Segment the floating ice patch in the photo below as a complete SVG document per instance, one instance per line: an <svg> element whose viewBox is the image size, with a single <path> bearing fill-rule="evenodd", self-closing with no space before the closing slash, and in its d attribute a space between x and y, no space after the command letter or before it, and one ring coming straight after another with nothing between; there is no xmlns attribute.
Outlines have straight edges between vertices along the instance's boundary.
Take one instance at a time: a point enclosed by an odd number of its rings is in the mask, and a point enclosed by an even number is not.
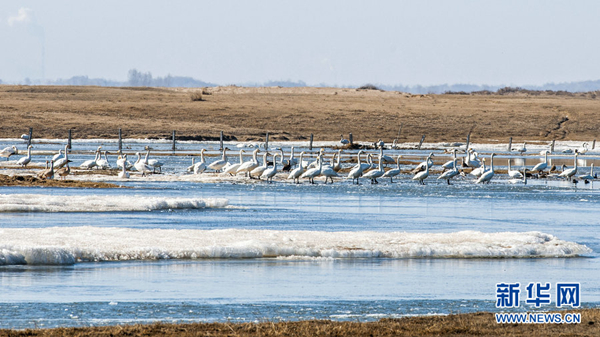
<svg viewBox="0 0 600 337"><path fill-rule="evenodd" d="M466 231L450 233L356 232L290 231L229 229L223 230L174 230L84 227L53 227L30 229L0 229L0 264L69 264L90 261L229 258L297 257L308 258L518 258L541 257L572 257L592 253L591 249L583 245L561 240L551 235L538 232L522 232L486 233L474 231Z"/></svg>
<svg viewBox="0 0 600 337"><path fill-rule="evenodd" d="M183 198L161 197L151 197L136 195L114 195L100 196L96 195L80 196L47 195L29 194L14 194L8 195L0 194L0 212L109 212L144 211L178 209L191 209L214 208L226 207L229 200L221 198Z"/></svg>

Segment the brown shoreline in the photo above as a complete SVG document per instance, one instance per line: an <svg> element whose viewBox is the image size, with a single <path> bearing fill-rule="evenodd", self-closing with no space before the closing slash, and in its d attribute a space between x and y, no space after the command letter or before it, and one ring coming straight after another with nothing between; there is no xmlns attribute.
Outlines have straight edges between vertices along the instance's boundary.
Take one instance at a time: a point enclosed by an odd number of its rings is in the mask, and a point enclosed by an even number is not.
<svg viewBox="0 0 600 337"><path fill-rule="evenodd" d="M527 140L551 141L564 140L590 141L597 137L600 124L597 111L600 107L600 92L580 93L513 91L474 94L414 95L399 92L334 88L248 88L232 86L200 89L182 88L139 88L75 86L28 86L0 85L0 112L4 118L0 129L0 138L17 138L33 126L35 138L66 138L69 129L73 130L73 138L116 138L118 128L122 128L125 138L169 138L175 129L180 140L218 140L220 130L225 132L226 139L249 140L263 140L265 133L269 132L271 140L307 140L312 132L316 140L338 140L341 134L353 133L355 141L374 141L381 138L388 144L397 138L401 142L418 142L422 135L427 135L426 142L464 142L468 132L472 129L472 141L482 143L507 142L510 136L515 143ZM204 101L192 101L189 94L201 90L205 92Z"/></svg>
<svg viewBox="0 0 600 337"><path fill-rule="evenodd" d="M443 316L409 317L397 319L384 319L374 322L340 322L325 320L317 320L290 322L230 323L154 324L99 327L14 330L0 330L0 336L18 337L23 336L196 336L525 336L529 337L546 336L600 336L600 308L568 311L581 313L581 323L577 324L496 324L493 313L486 312ZM563 314L567 311L559 311Z"/></svg>
<svg viewBox="0 0 600 337"><path fill-rule="evenodd" d="M96 188L121 188L121 186L109 183L88 181L61 180L55 179L49 179L51 180L36 178L38 177L20 175L10 176L0 174L0 186L30 186L51 187Z"/></svg>

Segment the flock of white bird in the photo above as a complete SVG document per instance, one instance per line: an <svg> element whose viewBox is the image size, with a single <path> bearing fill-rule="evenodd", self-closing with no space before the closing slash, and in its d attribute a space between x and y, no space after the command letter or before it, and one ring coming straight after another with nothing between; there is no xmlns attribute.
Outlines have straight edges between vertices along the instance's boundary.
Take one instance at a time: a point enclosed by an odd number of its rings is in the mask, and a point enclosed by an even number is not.
<svg viewBox="0 0 600 337"><path fill-rule="evenodd" d="M300 152L299 159L295 157L293 145L288 159L281 148L272 157L272 161L268 160L269 153L264 152L261 165L258 160L259 148L254 149L250 160L244 161L244 149L239 150L239 162L230 164L227 154L228 148L223 148L221 158L207 164L204 154L205 149L201 150L199 163L192 156L192 165L187 168L188 172L195 174L211 172L234 176L242 173L249 179L262 179L271 183L278 173L285 173L287 179L299 184L302 178L314 185L316 177L325 177L325 184L334 182L334 178L352 179L352 183L360 184L359 178L367 179L373 184L377 184L379 178L390 178L390 182L402 172L400 165L401 154L394 158L384 154L383 145L376 143L379 147L378 161L376 165L373 160L374 155L361 150L356 155L356 165L344 167L344 175L340 172L343 168L341 162L342 150L333 153L330 162L325 162L324 148L319 151L314 162L304 161L305 152ZM470 147L461 159L457 157L458 149L452 150L453 159L441 165L442 171L437 177L438 180L445 180L449 185L451 180L459 176L473 175L476 183L489 183L496 174L494 167L494 152L490 156L490 166L486 167L486 159L481 157ZM143 176L150 173L162 172L163 161L149 158L150 148L146 147L146 152L144 158L140 152L136 152L137 160L133 163L129 162L127 156L119 151L116 166L119 170L118 177L125 180L131 176L128 171L135 170ZM38 177L45 179L53 179L57 174L62 180L71 173L70 163L67 145L64 150L60 149L46 164L46 168L38 173ZM511 160L508 160L508 173L511 183L527 183L527 176L546 177L551 176L548 164L548 151L541 151L544 159L530 170L523 168L522 172L512 169ZM564 165L557 177L577 182L577 178L586 182L596 179L592 163L589 174L576 176L578 171L577 158L579 154L587 152L587 142L583 144L584 151L575 150L573 167L567 169ZM107 157L108 153L99 146L95 152L94 159L86 160L78 166L80 170L104 169L113 169ZM412 180L424 185L426 179L430 177L434 153L430 153L426 160L411 169ZM0 150L0 156L8 158L18 153L17 147L13 146ZM31 146L29 144L27 154L16 162L25 168L31 161ZM522 154L526 151L526 142L522 148L512 149ZM385 170L384 166L395 163L397 167ZM467 168L471 171L466 173L458 168ZM367 155L364 163L362 155ZM343 136L339 143L344 144Z"/></svg>

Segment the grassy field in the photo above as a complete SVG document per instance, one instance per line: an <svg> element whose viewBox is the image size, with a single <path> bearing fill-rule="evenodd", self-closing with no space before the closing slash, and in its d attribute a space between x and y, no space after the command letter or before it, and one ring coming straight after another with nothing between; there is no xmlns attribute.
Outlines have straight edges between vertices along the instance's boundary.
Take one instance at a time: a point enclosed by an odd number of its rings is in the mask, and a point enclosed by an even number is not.
<svg viewBox="0 0 600 337"><path fill-rule="evenodd" d="M68 328L28 330L20 331L0 330L0 336L111 336L292 336L457 336L524 336L528 337L549 336L600 336L600 309L589 309L574 312L582 312L582 320L580 324L497 324L492 313L480 313L425 317L411 317L399 319L385 319L375 322L343 322L321 321L238 323L159 324L86 328Z"/></svg>
<svg viewBox="0 0 600 337"><path fill-rule="evenodd" d="M315 140L338 140L341 134L353 133L355 141L374 141L381 138L388 143L397 138L400 142L418 142L423 134L428 142L450 142L463 141L472 128L472 142L507 142L510 136L515 143L525 140L568 140L591 141L597 137L600 126L600 92L578 94L535 92L505 92L501 94L447 95L413 95L397 92L331 88L261 88L227 87L205 88L201 100L192 100L192 96L202 89L170 88L133 88L0 85L0 110L3 122L0 128L0 138L12 138L28 132L29 127L34 127L34 138L66 138L68 129L73 129L73 138L116 138L118 128L122 128L125 138L169 138L173 129L181 139L218 139L220 131L239 140L261 140L268 131L272 140L303 140L314 134Z"/></svg>

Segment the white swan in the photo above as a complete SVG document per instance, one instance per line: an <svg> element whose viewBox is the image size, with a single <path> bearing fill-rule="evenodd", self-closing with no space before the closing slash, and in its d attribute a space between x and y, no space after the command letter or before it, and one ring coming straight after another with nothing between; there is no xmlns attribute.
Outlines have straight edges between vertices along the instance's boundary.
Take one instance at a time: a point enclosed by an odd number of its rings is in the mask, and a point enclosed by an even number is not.
<svg viewBox="0 0 600 337"><path fill-rule="evenodd" d="M593 162L590 166L590 173L585 175L582 175L578 176L580 179L585 180L591 180L595 179L594 173L593 172L594 166Z"/></svg>
<svg viewBox="0 0 600 337"><path fill-rule="evenodd" d="M110 169L111 167L107 157L108 151L104 151L104 157L103 159L101 158L96 161L96 163L97 167L104 170L105 169Z"/></svg>
<svg viewBox="0 0 600 337"><path fill-rule="evenodd" d="M348 145L350 143L349 140L345 139L344 138L343 134L339 136L341 137L340 142L343 145Z"/></svg>
<svg viewBox="0 0 600 337"><path fill-rule="evenodd" d="M412 180L418 181L421 185L425 185L424 181L429 175L429 165L425 165L425 171L418 172L415 176L413 176Z"/></svg>
<svg viewBox="0 0 600 337"><path fill-rule="evenodd" d="M141 155L138 151L136 154L138 157L135 163L134 162L134 167L138 172L142 173L142 176L146 176L146 172L147 173L153 172L153 167L149 166L150 165L145 164L145 162L141 160Z"/></svg>
<svg viewBox="0 0 600 337"><path fill-rule="evenodd" d="M124 155L123 155L121 150L118 150L118 157L116 162L117 168L120 168L124 166L122 165L125 165L127 169L131 169L133 166L129 161L125 160Z"/></svg>
<svg viewBox="0 0 600 337"><path fill-rule="evenodd" d="M91 169L97 166L97 162L100 158L100 147L96 150L95 155L95 159L91 160L84 161L80 166L80 169Z"/></svg>
<svg viewBox="0 0 600 337"><path fill-rule="evenodd" d="M23 167L30 163L31 159L31 153L32 145L29 145L28 148L28 155L25 157L20 158L17 163Z"/></svg>
<svg viewBox="0 0 600 337"><path fill-rule="evenodd" d="M52 160L56 161L55 162L59 159L64 157L63 152L62 154L62 149L59 149L59 152L53 156ZM65 147L66 148L68 145ZM65 152L66 154L66 149Z"/></svg>
<svg viewBox="0 0 600 337"><path fill-rule="evenodd" d="M273 177L276 175L277 171L277 166L276 157L280 154L274 154L273 157L273 167L271 168L266 169L261 175L261 178L265 178L267 182L272 183Z"/></svg>
<svg viewBox="0 0 600 337"><path fill-rule="evenodd" d="M581 154L584 154L588 152L588 143L586 142L584 142L580 148L576 150L575 151Z"/></svg>
<svg viewBox="0 0 600 337"><path fill-rule="evenodd" d="M468 167L475 168L479 168L481 165L481 163L478 159L476 153L471 149L470 148L467 152L467 153L464 160L464 164ZM472 157L473 155L473 159Z"/></svg>
<svg viewBox="0 0 600 337"><path fill-rule="evenodd" d="M257 155L260 149L256 148L253 152L253 157L251 161L245 162L241 165L237 169L236 173L242 173L246 172L247 177L251 171L259 166Z"/></svg>
<svg viewBox="0 0 600 337"><path fill-rule="evenodd" d="M545 161L537 164L533 167L532 172L537 172L541 173L547 168L548 164L548 155L549 151L544 151Z"/></svg>
<svg viewBox="0 0 600 337"><path fill-rule="evenodd" d="M55 168L61 168L65 166L70 161L68 158L68 145L65 145L65 150L64 155L56 160L55 161Z"/></svg>
<svg viewBox="0 0 600 337"><path fill-rule="evenodd" d="M325 184L327 184L327 180L331 178L331 182L333 185L333 177L339 177L336 170L334 169L333 165L330 166L329 165L327 166L323 166L321 169L320 176L325 176ZM334 154L332 158L332 163L333 164L333 159L335 158L336 154Z"/></svg>
<svg viewBox="0 0 600 337"><path fill-rule="evenodd" d="M457 154L457 149L453 148L455 149L452 149L453 155L453 159L443 164L442 166L444 169L448 169L448 170L453 168L455 163L454 164L456 157L457 159L456 152Z"/></svg>
<svg viewBox="0 0 600 337"><path fill-rule="evenodd" d="M227 173L231 175L235 175L236 174L239 167L244 163L243 160L243 153L245 152L243 149L239 151L239 162L235 164L233 164L229 166L223 170L223 173Z"/></svg>
<svg viewBox="0 0 600 337"><path fill-rule="evenodd" d="M454 158L453 163L453 169L451 170L449 170L441 174L437 179L444 179L446 180L448 185L450 185L450 179L451 179L458 175L459 173L457 166L457 164L458 158Z"/></svg>
<svg viewBox="0 0 600 337"><path fill-rule="evenodd" d="M145 156L144 163L148 166L152 167L153 169L153 173L155 173L156 168L158 168L160 173L162 173L162 167L164 164L156 159L151 159L147 158L149 157L150 148L148 146L146 149L147 151Z"/></svg>
<svg viewBox="0 0 600 337"><path fill-rule="evenodd" d="M371 170L363 175L363 178L367 179L371 179L371 184L378 184L377 179L378 178L384 175L384 171L382 166L383 164L383 160L381 156L379 156L379 160L378 167L379 168Z"/></svg>
<svg viewBox="0 0 600 337"><path fill-rule="evenodd" d="M347 178L352 178L352 182L354 185L354 179L356 179L357 186L359 183L359 179L362 174L364 170L364 168L361 163L361 155L364 151L360 150L357 155L357 165L354 166L348 174Z"/></svg>
<svg viewBox="0 0 600 337"><path fill-rule="evenodd" d="M222 156L220 160L215 161L208 165L208 169L214 170L217 171L221 170L228 162L227 159L226 150L227 152L228 148L224 148L222 152Z"/></svg>
<svg viewBox="0 0 600 337"><path fill-rule="evenodd" d="M251 171L248 176L252 179L254 175L255 176L259 179L263 172L268 168L268 164L267 159L268 154L266 151L263 156L263 165L259 166Z"/></svg>
<svg viewBox="0 0 600 337"><path fill-rule="evenodd" d="M425 170L425 167L430 168L432 167L433 163L432 157L435 155L433 153L430 153L425 161L420 163L412 172L421 172Z"/></svg>
<svg viewBox="0 0 600 337"><path fill-rule="evenodd" d="M520 179L524 177L523 176L518 170L512 170L511 165L511 159L508 159L508 172L507 170L508 175L512 178Z"/></svg>
<svg viewBox="0 0 600 337"><path fill-rule="evenodd" d="M320 175L321 171L323 167L322 154L319 154L318 160L319 162L319 167L317 168L312 168L303 173L300 177L301 178L307 178L311 184L314 184L314 178Z"/></svg>
<svg viewBox="0 0 600 337"><path fill-rule="evenodd" d="M200 153L201 157L201 159L199 163L195 163L193 170L194 175L195 174L199 174L205 171L206 169L206 165L204 155L205 149L202 149Z"/></svg>
<svg viewBox="0 0 600 337"><path fill-rule="evenodd" d="M18 154L18 149L13 145L14 146L3 148L0 152L0 157L4 157L8 158L6 159L8 162L9 157L13 155Z"/></svg>
<svg viewBox="0 0 600 337"><path fill-rule="evenodd" d="M563 172L559 174L559 177L563 177L568 179L569 181L577 172L578 167L577 164L577 156L580 154L576 153L575 152L574 159L574 168L564 170Z"/></svg>
<svg viewBox="0 0 600 337"><path fill-rule="evenodd" d="M332 158L332 167L334 171L339 172L341 169L341 154L342 150L340 149L334 156L333 158L335 159L337 155L337 160L334 164L334 160Z"/></svg>
<svg viewBox="0 0 600 337"><path fill-rule="evenodd" d="M128 172L126 170L126 165L122 165L122 170L123 171L119 172L118 177L122 179L128 179L130 176ZM127 159L127 155L125 153L124 158L125 163Z"/></svg>
<svg viewBox="0 0 600 337"><path fill-rule="evenodd" d="M529 171L525 168L523 168L522 179L515 178L513 179L508 180L508 183L514 184L523 183L525 186L527 183L527 171Z"/></svg>
<svg viewBox="0 0 600 337"><path fill-rule="evenodd" d="M469 174L475 176L475 177L479 177L484 173L486 172L485 157L482 161L482 165L481 166L474 169L469 172Z"/></svg>
<svg viewBox="0 0 600 337"><path fill-rule="evenodd" d="M288 177L288 179L293 179L294 183L300 184L299 178L304 172L304 167L303 169L302 165L298 165L298 167L291 171ZM305 152L304 151L300 153L300 162L302 162L303 158L303 156Z"/></svg>
<svg viewBox="0 0 600 337"><path fill-rule="evenodd" d="M491 153L490 158L491 162L490 169L486 171L480 176L476 182L477 183L487 183L489 184L494 175L494 159L495 153Z"/></svg>
<svg viewBox="0 0 600 337"><path fill-rule="evenodd" d="M397 158L397 167L394 169L389 170L384 173L382 177L388 177L390 178L390 182L393 183L393 177L394 177L400 174L401 170L400 169L400 161L401 155L398 155Z"/></svg>

